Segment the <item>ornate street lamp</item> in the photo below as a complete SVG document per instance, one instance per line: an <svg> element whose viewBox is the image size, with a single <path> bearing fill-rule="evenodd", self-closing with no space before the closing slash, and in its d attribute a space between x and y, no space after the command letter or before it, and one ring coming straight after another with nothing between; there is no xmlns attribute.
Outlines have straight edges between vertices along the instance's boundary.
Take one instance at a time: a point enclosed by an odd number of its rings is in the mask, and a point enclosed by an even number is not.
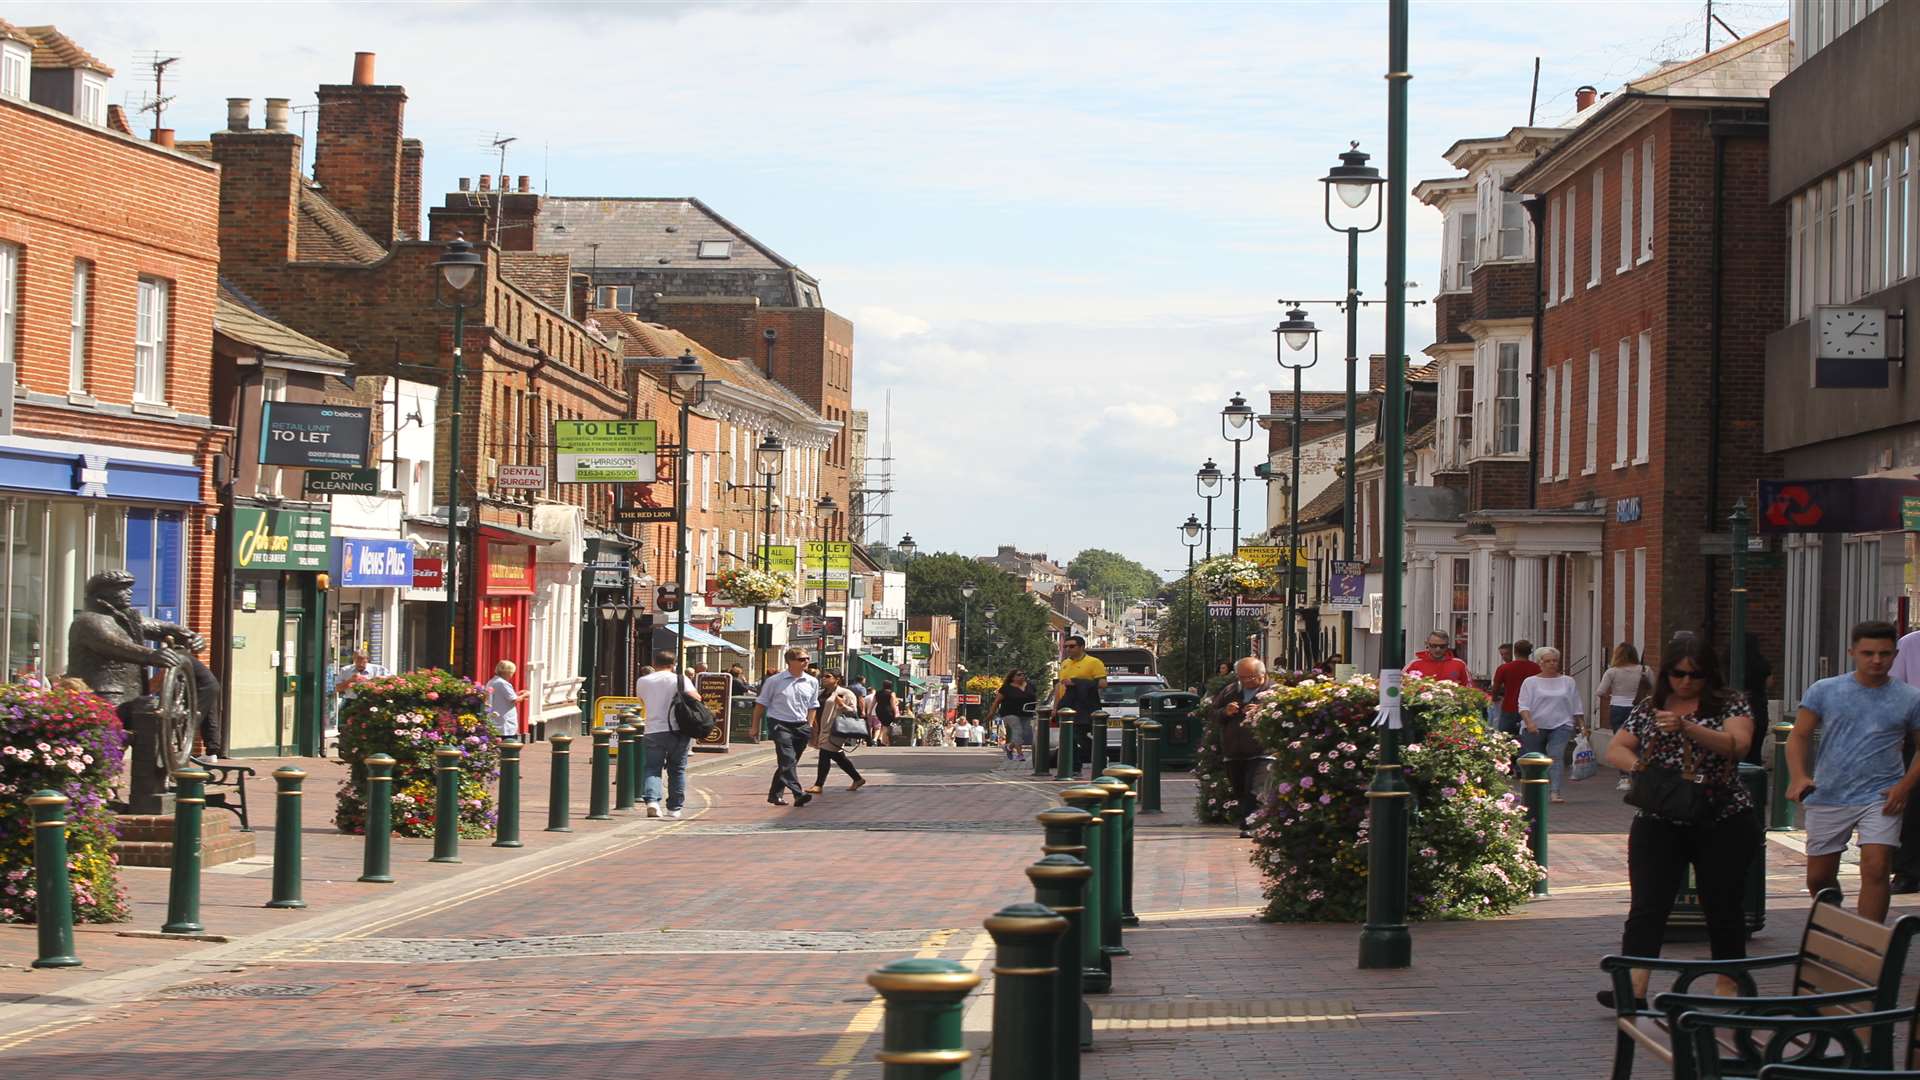
<svg viewBox="0 0 1920 1080"><path fill-rule="evenodd" d="M1208 458L1196 475L1196 493L1205 500L1204 559L1212 559L1213 527L1213 502L1220 495L1223 484L1223 475L1213 460ZM1210 620L1203 624L1204 659L1203 686L1206 673L1210 673L1213 666L1213 650L1214 638L1213 627Z"/></svg>
<svg viewBox="0 0 1920 1080"><path fill-rule="evenodd" d="M1231 551L1236 557L1240 544L1240 510L1242 445L1253 437L1257 429L1254 419L1254 411L1237 391L1222 412L1222 433L1224 438L1232 444L1233 452L1231 515L1232 526ZM1233 643L1233 651L1237 653L1240 648L1238 630L1238 593L1231 598L1230 639Z"/></svg>
<svg viewBox="0 0 1920 1080"><path fill-rule="evenodd" d="M1318 330L1301 309L1296 307L1287 311L1287 318L1276 327L1276 358L1281 367L1292 372L1291 471L1287 489L1289 508L1289 546L1283 558L1287 581L1286 628L1287 638L1285 652L1290 669L1298 669L1297 650L1295 587L1299 530L1302 403L1301 373L1318 362ZM1290 363L1290 354L1304 352L1311 344L1312 354ZM1353 422L1350 414L1347 423L1350 439Z"/></svg>
<svg viewBox="0 0 1920 1080"><path fill-rule="evenodd" d="M755 450L754 462L756 473L763 478L764 496L762 541L760 550L762 570L770 570L771 560L772 520L776 502L775 481L784 466L785 445L775 433L768 432ZM758 664L762 647L762 630L765 605L755 605L754 658ZM770 641L770 632L764 635Z"/></svg>
<svg viewBox="0 0 1920 1080"><path fill-rule="evenodd" d="M1357 521L1355 467L1357 411L1357 313L1359 305L1358 274L1358 246L1360 234L1380 228L1385 201L1371 199L1374 193L1386 180L1377 169L1368 165L1368 155L1358 150L1358 141L1350 142L1350 150L1339 155L1340 162L1323 179L1323 217L1329 229L1347 234L1347 292L1343 308L1346 324L1346 422L1343 487L1342 560L1352 562L1356 553L1355 533ZM1360 211L1372 200L1376 220L1369 226L1335 224L1331 201L1335 192L1346 207ZM1351 609L1342 609L1341 654L1348 664L1354 663Z"/></svg>
<svg viewBox="0 0 1920 1080"><path fill-rule="evenodd" d="M1194 584L1193 577L1196 549L1201 542L1202 524L1196 516L1190 513L1189 517L1179 528L1182 541L1187 550L1187 601L1186 606L1184 659L1189 675L1189 685L1204 686L1206 672L1202 669L1197 680L1192 678L1194 663L1193 647L1194 599Z"/></svg>
<svg viewBox="0 0 1920 1080"><path fill-rule="evenodd" d="M448 540L445 566L449 643L448 661L458 674L469 675L467 634L461 632L461 587L464 582L460 554L459 509L462 501L463 459L461 438L463 390L465 375L464 356L465 308L468 302L465 291L486 264L486 257L457 235L433 266L439 273L435 280L434 293L436 304L453 309L450 438L450 480L448 490Z"/></svg>
<svg viewBox="0 0 1920 1080"><path fill-rule="evenodd" d="M691 598L689 567L691 531L688 520L690 497L690 410L704 402L706 382L702 366L689 348L667 368L668 395L678 406L678 439L675 508L676 578L679 600L675 638L675 671L684 671L688 613Z"/></svg>
<svg viewBox="0 0 1920 1080"><path fill-rule="evenodd" d="M912 537L911 533L905 533L895 547L906 559L911 559L917 551L918 546Z"/></svg>

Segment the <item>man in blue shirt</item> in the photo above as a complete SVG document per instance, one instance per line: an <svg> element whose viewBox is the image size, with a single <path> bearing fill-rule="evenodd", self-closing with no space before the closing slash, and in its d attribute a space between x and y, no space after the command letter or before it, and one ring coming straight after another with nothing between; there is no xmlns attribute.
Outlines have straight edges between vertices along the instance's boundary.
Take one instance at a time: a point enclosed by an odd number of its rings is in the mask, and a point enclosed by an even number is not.
<svg viewBox="0 0 1920 1080"><path fill-rule="evenodd" d="M809 657L805 649L789 648L784 655L787 670L768 676L763 682L755 704L752 722L757 730L764 715L769 720L777 757L777 767L769 789L768 803L785 806L784 789L794 793L794 806L805 806L812 798L798 780L798 760L811 739L810 725L816 715L821 691L819 682L807 672Z"/></svg>
<svg viewBox="0 0 1920 1080"><path fill-rule="evenodd" d="M1893 854L1899 843L1902 814L1920 779L1920 756L1905 767L1901 749L1909 731L1920 730L1920 690L1889 676L1896 654L1897 630L1887 622L1864 622L1851 629L1849 650L1855 669L1851 674L1821 680L1806 689L1786 748L1790 779L1787 797L1803 804L1809 891L1837 888L1840 857L1857 828L1861 853L1859 911L1863 917L1884 921L1889 905ZM1815 759L1814 734L1821 732Z"/></svg>

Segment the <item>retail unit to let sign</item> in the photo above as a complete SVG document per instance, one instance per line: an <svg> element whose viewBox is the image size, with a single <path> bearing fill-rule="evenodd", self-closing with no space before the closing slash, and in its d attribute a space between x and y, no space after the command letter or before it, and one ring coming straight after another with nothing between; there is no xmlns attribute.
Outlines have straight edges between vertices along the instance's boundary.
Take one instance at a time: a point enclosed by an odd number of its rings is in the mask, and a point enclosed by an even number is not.
<svg viewBox="0 0 1920 1080"><path fill-rule="evenodd" d="M564 420L553 422L553 440L558 483L650 483L656 479L657 423L650 420L617 420L595 421Z"/></svg>
<svg viewBox="0 0 1920 1080"><path fill-rule="evenodd" d="M846 587L850 579L852 544L848 542L807 541L805 546L808 569L807 583L814 587ZM825 577L824 585L822 581L823 570Z"/></svg>
<svg viewBox="0 0 1920 1080"><path fill-rule="evenodd" d="M238 507L234 509L234 569L239 570L281 570L323 572L328 569L331 519L329 510L290 510Z"/></svg>
<svg viewBox="0 0 1920 1080"><path fill-rule="evenodd" d="M364 407L325 405L270 401L265 403L260 428L259 462L267 464L307 468L343 469L364 467L369 450L370 410Z"/></svg>
<svg viewBox="0 0 1920 1080"><path fill-rule="evenodd" d="M342 587L404 588L413 586L415 579L414 556L410 540L351 537L340 537L333 540L333 584Z"/></svg>

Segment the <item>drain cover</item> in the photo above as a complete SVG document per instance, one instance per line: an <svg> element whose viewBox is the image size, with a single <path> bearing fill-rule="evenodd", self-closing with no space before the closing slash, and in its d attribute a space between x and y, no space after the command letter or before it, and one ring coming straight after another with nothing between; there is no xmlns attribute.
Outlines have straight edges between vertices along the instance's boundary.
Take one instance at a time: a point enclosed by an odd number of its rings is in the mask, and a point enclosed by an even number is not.
<svg viewBox="0 0 1920 1080"><path fill-rule="evenodd" d="M179 986L164 992L161 996L168 998L203 999L253 999L298 998L314 996L326 988L320 984L281 984L261 983L253 984L197 983Z"/></svg>

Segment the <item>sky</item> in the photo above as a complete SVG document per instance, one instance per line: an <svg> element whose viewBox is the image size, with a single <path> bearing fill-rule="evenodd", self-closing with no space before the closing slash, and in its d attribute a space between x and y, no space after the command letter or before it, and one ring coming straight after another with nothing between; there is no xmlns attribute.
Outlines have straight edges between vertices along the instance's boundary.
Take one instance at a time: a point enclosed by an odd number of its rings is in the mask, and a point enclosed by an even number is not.
<svg viewBox="0 0 1920 1080"><path fill-rule="evenodd" d="M112 100L139 107L152 53L182 57L169 73L167 124L188 140L223 126L227 96L312 103L316 84L349 82L356 49L378 53L377 81L407 87L407 135L424 139L427 202L479 172L527 174L553 195L696 196L821 281L825 304L855 321L854 407L871 411L877 457L891 399L892 517L869 526L874 540L912 533L922 550L988 554L1003 543L1065 559L1089 546L1116 550L1167 576L1185 568L1177 524L1201 508L1192 475L1206 457L1230 461L1217 413L1237 391L1259 408L1282 382L1272 335L1280 297L1330 298L1344 290L1344 238L1323 223L1321 177L1353 139L1385 170L1385 3L1098 4L769 3L18 3L4 12L14 24L54 23L117 70ZM1702 51L1704 2L1429 0L1412 6L1410 182L1453 174L1440 154L1457 138L1496 135L1526 122L1535 56L1540 59L1537 123L1566 118L1578 84L1610 89L1662 62ZM1440 216L1409 199L1409 297L1430 299L1438 280ZM1784 18L1785 0L1715 0L1714 10L1742 35ZM1305 389L1338 389L1344 382L1340 334L1327 334ZM1361 291L1384 297L1384 229L1361 240ZM1407 345L1414 358L1433 338L1431 306L1411 309ZM1243 488L1243 532L1256 532L1266 499L1253 480ZM1360 354L1381 350L1382 308L1362 312ZM490 143L512 135L504 171ZM1338 313L1319 307L1309 315L1336 330ZM1247 477L1265 442L1255 439L1243 465Z"/></svg>

